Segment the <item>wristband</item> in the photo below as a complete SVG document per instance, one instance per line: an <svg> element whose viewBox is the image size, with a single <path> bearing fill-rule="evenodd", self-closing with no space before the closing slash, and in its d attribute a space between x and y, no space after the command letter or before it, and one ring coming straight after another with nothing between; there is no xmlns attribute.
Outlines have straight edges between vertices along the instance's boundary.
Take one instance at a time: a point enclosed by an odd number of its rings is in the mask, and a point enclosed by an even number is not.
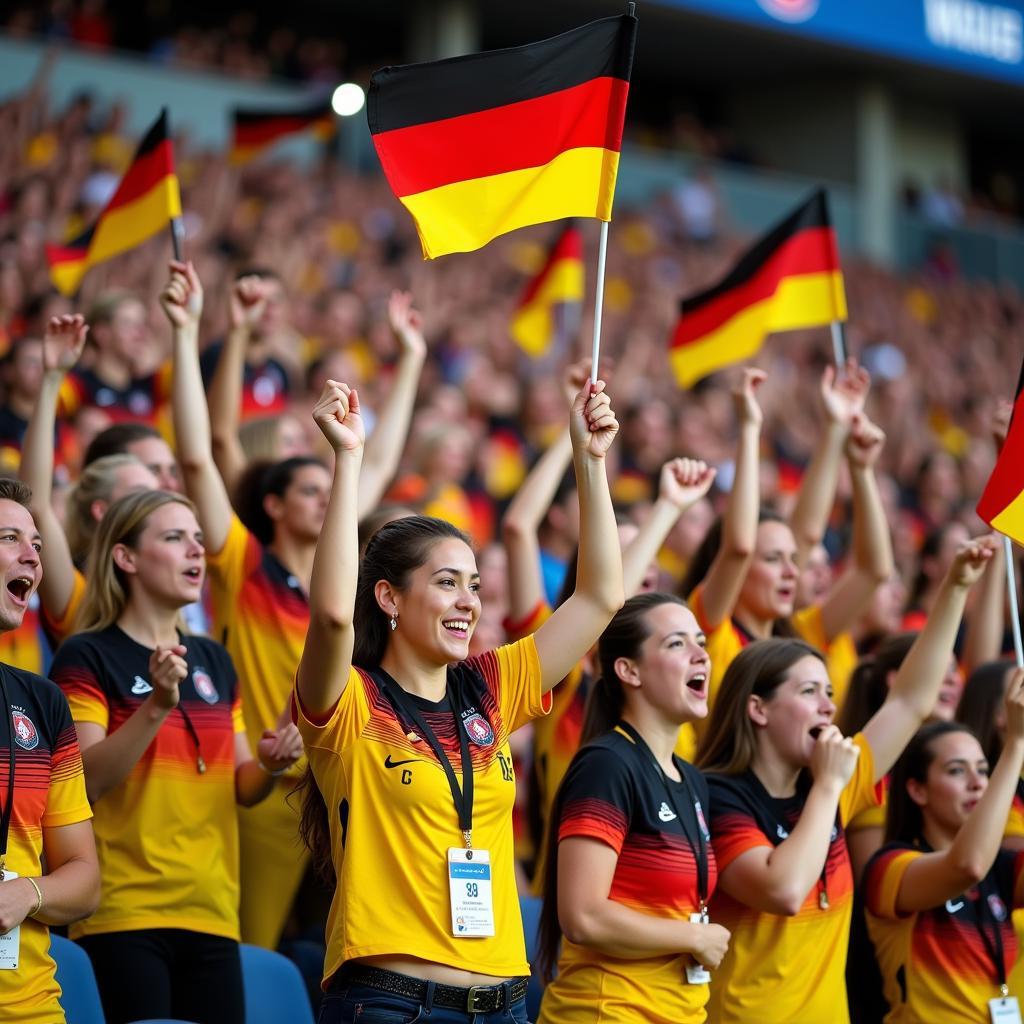
<svg viewBox="0 0 1024 1024"><path fill-rule="evenodd" d="M262 760L257 759L257 763L262 770L269 775L274 778L282 776L288 769L285 767L275 770L269 768L263 764Z"/></svg>
<svg viewBox="0 0 1024 1024"><path fill-rule="evenodd" d="M24 876L26 880L31 884L36 894L36 906L27 916L31 917L34 916L40 912L43 906L43 897L40 886L38 884L35 879L29 876Z"/></svg>

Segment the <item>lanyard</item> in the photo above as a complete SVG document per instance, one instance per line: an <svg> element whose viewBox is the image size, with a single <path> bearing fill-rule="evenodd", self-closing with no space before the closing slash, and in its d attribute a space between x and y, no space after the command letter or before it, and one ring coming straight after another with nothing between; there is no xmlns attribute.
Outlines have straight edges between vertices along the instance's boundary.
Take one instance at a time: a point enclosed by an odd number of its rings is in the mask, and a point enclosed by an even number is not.
<svg viewBox="0 0 1024 1024"><path fill-rule="evenodd" d="M0 816L0 881L3 881L10 825L12 817L15 787L16 755L14 745L14 734L12 722L12 714L5 679L5 671L0 665L0 698L2 702L3 717L6 724L6 734L9 760L6 798Z"/></svg>
<svg viewBox="0 0 1024 1024"><path fill-rule="evenodd" d="M991 910L986 892L979 886L976 927L990 957L995 967L997 981L999 985L1002 996L1006 997L1009 993L1006 975L1003 941L1000 924ZM993 926L991 934L986 924L990 919Z"/></svg>
<svg viewBox="0 0 1024 1024"><path fill-rule="evenodd" d="M663 785L670 804L674 810L693 853L697 868L698 893L701 913L705 913L708 897L709 859L706 840L700 825L697 813L698 800L692 789L685 770L680 772L682 781L692 805L694 831L692 835L690 816L684 813L676 800L676 796L661 766L647 744L639 733L630 723L620 720L618 727L632 739L638 748L646 753L653 765Z"/></svg>
<svg viewBox="0 0 1024 1024"><path fill-rule="evenodd" d="M206 763L202 755L200 739L194 724L179 698L179 703L177 707L183 717L186 728L196 747L196 763L198 774L205 774L207 767Z"/></svg>
<svg viewBox="0 0 1024 1024"><path fill-rule="evenodd" d="M426 739L447 777L466 848L472 848L472 819L474 796L473 767L470 755L468 735L458 713L455 700L449 695L457 735L459 740L464 785L460 787L454 770L434 731L427 723L414 703L396 681L384 669L378 668L383 691L401 720L402 714L415 725L419 733Z"/></svg>

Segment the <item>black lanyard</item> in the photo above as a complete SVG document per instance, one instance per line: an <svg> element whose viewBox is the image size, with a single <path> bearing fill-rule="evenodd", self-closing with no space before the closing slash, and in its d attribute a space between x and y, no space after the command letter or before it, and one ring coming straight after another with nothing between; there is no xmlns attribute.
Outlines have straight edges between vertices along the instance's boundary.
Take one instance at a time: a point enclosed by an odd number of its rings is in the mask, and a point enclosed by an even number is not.
<svg viewBox="0 0 1024 1024"><path fill-rule="evenodd" d="M205 774L207 767L206 763L202 755L200 739L197 731L192 721L190 716L183 705L179 695L179 702L177 707L183 717L186 728L196 747L196 763L198 774Z"/></svg>
<svg viewBox="0 0 1024 1024"><path fill-rule="evenodd" d="M706 839L700 825L697 809L699 801L692 789L684 769L680 771L682 781L692 805L692 823L694 827L692 834L690 815L685 813L676 800L676 794L657 759L638 731L628 722L620 720L618 727L630 737L639 749L645 752L650 759L664 787L668 800L678 819L694 856L697 872L698 893L701 913L705 913L709 892L709 859Z"/></svg>
<svg viewBox="0 0 1024 1024"><path fill-rule="evenodd" d="M447 777L466 848L472 848L472 820L474 796L473 768L469 750L468 736L459 715L453 695L448 693L460 749L464 785L460 788L455 772L433 729L429 726L409 696L395 680L383 669L377 668L383 691L401 720L403 715L415 725L418 731L431 747Z"/></svg>
<svg viewBox="0 0 1024 1024"><path fill-rule="evenodd" d="M12 724L12 714L6 685L4 668L0 664L0 695L4 720L6 724L6 734L9 760L6 798L0 816L0 882L4 879L6 855L14 802L16 761L14 732Z"/></svg>
<svg viewBox="0 0 1024 1024"><path fill-rule="evenodd" d="M976 927L996 970L997 981L1003 998L1008 995L1003 942L1000 924L990 906L988 902L988 894L979 886ZM986 924L990 919L993 926L991 934Z"/></svg>

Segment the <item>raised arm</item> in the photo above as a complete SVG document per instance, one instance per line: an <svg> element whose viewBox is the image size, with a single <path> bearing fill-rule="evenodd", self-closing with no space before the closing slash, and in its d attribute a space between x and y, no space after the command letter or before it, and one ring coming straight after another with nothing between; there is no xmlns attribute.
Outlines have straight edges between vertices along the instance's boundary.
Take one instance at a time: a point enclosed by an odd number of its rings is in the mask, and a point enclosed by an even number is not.
<svg viewBox="0 0 1024 1024"><path fill-rule="evenodd" d="M860 751L851 739L843 737L836 726L828 726L820 733L812 756L811 771L814 780L798 821L786 839L777 846L757 846L739 855L719 874L719 886L735 899L756 910L779 915L793 916L798 913L811 890L820 878L829 850L841 793L853 774Z"/></svg>
<svg viewBox="0 0 1024 1024"><path fill-rule="evenodd" d="M253 329L263 315L270 285L259 276L249 275L234 282L229 301L229 329L223 344L210 387L209 413L213 459L229 494L233 492L246 466L247 460L239 438L239 430L246 349Z"/></svg>
<svg viewBox="0 0 1024 1024"><path fill-rule="evenodd" d="M357 393L344 384L329 380L313 411L314 419L334 450L335 460L331 492L315 554L309 592L310 622L296 677L296 687L304 709L312 715L321 715L335 706L347 685L353 649L353 615L359 564L357 494L364 436Z"/></svg>
<svg viewBox="0 0 1024 1024"><path fill-rule="evenodd" d="M535 637L542 673L542 692L548 692L585 655L623 602L622 562L613 507L609 490L605 457L618 430L618 424L602 380L592 384L589 380L576 397L571 413L570 428L580 509L580 539L576 586L572 594L536 632Z"/></svg>
<svg viewBox="0 0 1024 1024"><path fill-rule="evenodd" d="M822 402L825 414L825 425L802 482L790 522L797 546L797 561L801 566L815 546L822 541L835 498L841 459L855 416L862 412L870 384L869 376L851 357L840 375L831 364L823 372L821 384Z"/></svg>
<svg viewBox="0 0 1024 1024"><path fill-rule="evenodd" d="M760 438L763 416L756 398L756 391L766 378L766 374L759 369L745 368L734 393L740 429L734 479L722 524L720 547L704 581L701 602L704 615L703 628L712 630L731 615L737 601L756 546L760 498Z"/></svg>
<svg viewBox="0 0 1024 1024"><path fill-rule="evenodd" d="M862 413L855 417L846 447L853 493L853 562L833 587L822 606L822 619L826 638L830 641L849 628L867 608L877 589L891 577L894 566L890 529L875 477L874 466L884 444L885 434Z"/></svg>
<svg viewBox="0 0 1024 1024"><path fill-rule="evenodd" d="M665 464L661 469L658 497L648 517L641 526L635 538L622 552L624 590L627 597L635 595L639 590L647 570L658 554L667 537L682 513L706 495L714 481L717 470L698 460L676 458Z"/></svg>
<svg viewBox="0 0 1024 1024"><path fill-rule="evenodd" d="M722 925L692 923L687 920L643 913L609 897L618 857L612 848L596 839L572 835L558 844L558 918L564 934L572 942L590 947L622 959L642 959L654 956L687 953L708 969L716 969L726 953L730 934Z"/></svg>
<svg viewBox="0 0 1024 1024"><path fill-rule="evenodd" d="M390 296L388 308L389 322L400 347L400 356L393 385L372 433L366 444L358 495L358 513L361 518L377 508L397 470L407 437L421 373L427 352L422 330L422 316L413 306L410 293L396 291Z"/></svg>
<svg viewBox="0 0 1024 1024"><path fill-rule="evenodd" d="M888 772L913 735L933 710L950 659L969 590L981 577L997 546L994 536L986 536L967 543L958 552L938 592L932 611L897 673L885 702L862 730L873 753L876 783Z"/></svg>
<svg viewBox="0 0 1024 1024"><path fill-rule="evenodd" d="M77 362L83 350L88 329L81 315L52 317L43 336L43 374L39 395L24 438L19 476L32 490L32 513L43 542L41 557L43 573L39 588L40 599L47 612L55 619L63 619L74 590L74 565L64 530L52 506L52 488L54 465L54 433L59 393L66 374Z"/></svg>
<svg viewBox="0 0 1024 1024"><path fill-rule="evenodd" d="M930 909L958 896L981 881L989 872L1000 849L1007 820L1024 764L1024 669L1017 668L1011 677L1006 698L1006 738L1001 755L984 792L948 849L929 853L913 860L904 873L896 899L896 910L902 914Z"/></svg>
<svg viewBox="0 0 1024 1024"><path fill-rule="evenodd" d="M193 264L171 261L171 277L159 299L172 327L173 359L172 410L178 460L183 473L186 492L196 505L198 520L204 534L204 542L208 551L218 553L227 540L233 513L228 493L213 458L209 415L199 360L199 324L202 311L203 291Z"/></svg>

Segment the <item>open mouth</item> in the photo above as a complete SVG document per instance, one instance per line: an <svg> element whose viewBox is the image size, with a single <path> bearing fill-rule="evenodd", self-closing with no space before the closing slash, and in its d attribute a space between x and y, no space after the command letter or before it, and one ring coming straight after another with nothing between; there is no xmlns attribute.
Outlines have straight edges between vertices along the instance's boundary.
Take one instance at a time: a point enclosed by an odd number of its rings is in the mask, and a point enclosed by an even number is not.
<svg viewBox="0 0 1024 1024"><path fill-rule="evenodd" d="M702 696L706 695L707 675L700 673L691 677L686 683L688 689Z"/></svg>
<svg viewBox="0 0 1024 1024"><path fill-rule="evenodd" d="M810 736L815 740L818 739L825 726L819 725L810 729L809 732Z"/></svg>
<svg viewBox="0 0 1024 1024"><path fill-rule="evenodd" d="M202 572L200 568L196 567L192 567L185 571L184 575L191 580L198 582L202 576Z"/></svg>
<svg viewBox="0 0 1024 1024"><path fill-rule="evenodd" d="M26 603L31 592L33 581L31 577L23 576L8 581L7 589L15 598L18 602L22 604Z"/></svg>
<svg viewBox="0 0 1024 1024"><path fill-rule="evenodd" d="M468 635L470 624L468 620L446 620L442 622L443 627L451 634L460 638L464 638Z"/></svg>

